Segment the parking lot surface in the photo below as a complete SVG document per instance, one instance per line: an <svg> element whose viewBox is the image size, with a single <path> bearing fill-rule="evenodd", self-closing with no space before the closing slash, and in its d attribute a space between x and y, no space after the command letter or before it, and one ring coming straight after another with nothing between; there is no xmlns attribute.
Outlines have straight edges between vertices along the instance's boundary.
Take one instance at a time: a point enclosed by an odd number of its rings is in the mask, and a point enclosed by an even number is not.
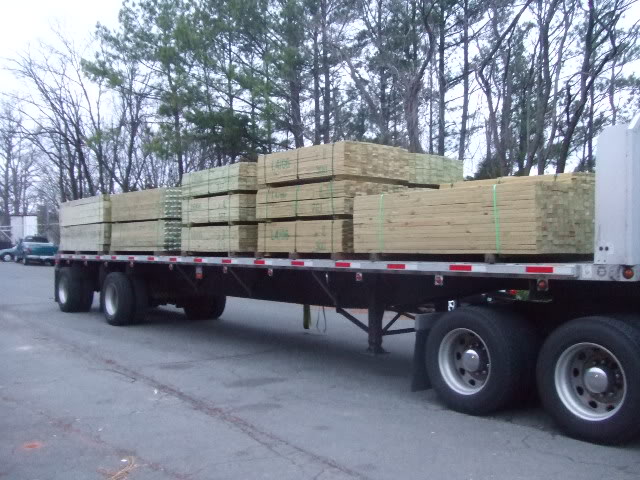
<svg viewBox="0 0 640 480"><path fill-rule="evenodd" d="M536 403L485 418L462 415L445 409L431 391L409 392L413 335L401 335L384 339L389 354L377 358L365 354L366 336L341 317L327 310L327 320L313 312L314 328L303 331L301 306L230 298L220 321L188 322L178 310L164 306L151 311L145 324L127 327L107 326L98 309L97 294L92 312L85 314L63 314L53 301L53 268L4 263L0 265L0 478L13 480L78 479L140 480L145 479L402 479L620 479L640 477L640 442L622 447L603 447L574 440L561 435Z"/></svg>

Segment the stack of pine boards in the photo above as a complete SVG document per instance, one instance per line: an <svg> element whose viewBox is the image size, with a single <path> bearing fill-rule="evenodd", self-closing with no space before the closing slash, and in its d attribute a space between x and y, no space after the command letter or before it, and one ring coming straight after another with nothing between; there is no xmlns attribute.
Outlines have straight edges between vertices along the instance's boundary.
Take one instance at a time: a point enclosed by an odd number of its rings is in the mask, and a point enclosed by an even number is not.
<svg viewBox="0 0 640 480"><path fill-rule="evenodd" d="M78 252L103 252L109 250L111 234L111 203L108 195L101 195L62 203L60 209L61 251Z"/></svg>
<svg viewBox="0 0 640 480"><path fill-rule="evenodd" d="M409 172L407 152L399 148L367 143L349 142L337 142L260 156L258 160L258 175L257 218L260 222L258 233L258 251L263 254L344 254L353 252L353 212L354 198L360 194L371 194L403 190Z"/></svg>
<svg viewBox="0 0 640 480"><path fill-rule="evenodd" d="M593 250L594 176L589 174L562 174L531 177L506 177L498 179L454 183L436 190L419 190L356 198L354 210L354 240L356 253L423 254L488 254L521 255L590 254Z"/></svg>
<svg viewBox="0 0 640 480"><path fill-rule="evenodd" d="M179 251L181 246L180 240L181 228L181 190L177 188L158 188L111 195L111 219L113 223L111 233L111 252L164 252Z"/></svg>
<svg viewBox="0 0 640 480"><path fill-rule="evenodd" d="M257 183L256 163L240 162L234 164L186 174L183 178L182 191L183 195L182 210L182 251L192 253L196 252L236 254L241 253L255 253L257 240L256 209L256 195Z"/></svg>
<svg viewBox="0 0 640 480"><path fill-rule="evenodd" d="M463 177L463 162L438 155L431 154L411 153L407 153L408 163L408 175L407 180L410 187L414 187L427 186L432 187L441 184L447 184L462 181Z"/></svg>

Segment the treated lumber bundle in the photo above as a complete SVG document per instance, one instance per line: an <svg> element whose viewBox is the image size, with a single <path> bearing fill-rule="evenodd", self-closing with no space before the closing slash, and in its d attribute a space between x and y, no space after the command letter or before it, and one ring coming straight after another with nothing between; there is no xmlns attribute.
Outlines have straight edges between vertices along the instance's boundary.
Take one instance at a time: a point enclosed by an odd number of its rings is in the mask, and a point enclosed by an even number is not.
<svg viewBox="0 0 640 480"><path fill-rule="evenodd" d="M261 188L265 185L279 185L334 178L350 178L357 177L362 178L384 180L388 182L406 182L408 174L408 162L406 151L400 148L368 143L343 141L338 143L310 146L292 150L263 155L258 158L258 184Z"/></svg>
<svg viewBox="0 0 640 480"><path fill-rule="evenodd" d="M181 219L181 189L177 188L157 188L153 189L111 195L111 222L127 222L148 220L169 219Z"/></svg>
<svg viewBox="0 0 640 480"><path fill-rule="evenodd" d="M221 196L190 198L182 200L182 223L187 226L197 224L229 223L252 222L256 222L256 194L247 193L249 194L242 193L238 194L229 194Z"/></svg>
<svg viewBox="0 0 640 480"><path fill-rule="evenodd" d="M230 253L252 253L256 251L258 225L227 225L225 226L195 226L182 228L182 248L183 252L207 252Z"/></svg>
<svg viewBox="0 0 640 480"><path fill-rule="evenodd" d="M451 159L443 156L430 154L408 153L408 182L410 186L427 185L433 185L463 181L463 162L455 159Z"/></svg>
<svg viewBox="0 0 640 480"><path fill-rule="evenodd" d="M111 222L111 205L109 195L100 195L66 202L60 205L60 223L61 227Z"/></svg>
<svg viewBox="0 0 640 480"><path fill-rule="evenodd" d="M61 236L60 249L62 251L104 252L109 251L111 234L111 224L107 223L95 223L93 224L81 225L61 226L60 231Z"/></svg>
<svg viewBox="0 0 640 480"><path fill-rule="evenodd" d="M259 224L258 239L258 250L263 253L298 253L315 254L348 253L353 252L353 228L352 221L343 219L335 220L314 220L283 222L263 223Z"/></svg>
<svg viewBox="0 0 640 480"><path fill-rule="evenodd" d="M355 180L338 180L334 181L277 187L269 187L259 190L257 196L257 210L256 214L258 220L267 220L291 218L349 216L353 215L353 198L357 195L391 192L405 190L405 186Z"/></svg>
<svg viewBox="0 0 640 480"><path fill-rule="evenodd" d="M152 220L150 221L145 221L121 223L116 223L112 224L111 238L111 251L147 251L151 252L172 251L179 250L180 246L181 224L179 220Z"/></svg>
<svg viewBox="0 0 640 480"><path fill-rule="evenodd" d="M462 181L451 183L441 184L439 188L457 188L470 186L473 187L481 185L489 185L509 183L515 183L520 184L546 182L563 183L575 185L581 185L586 188L594 188L595 182L595 174L591 173L563 173L557 174L526 176L510 176L500 177L493 179L489 179L466 181Z"/></svg>
<svg viewBox="0 0 640 480"><path fill-rule="evenodd" d="M182 185L183 197L191 197L217 195L232 192L254 192L257 190L256 179L256 163L246 162L240 162L233 164L214 168L206 170L188 173L183 176Z"/></svg>
<svg viewBox="0 0 640 480"><path fill-rule="evenodd" d="M467 182L464 187L435 190L419 190L400 193L356 198L354 218L354 240L356 253L461 254L502 254L507 255L592 254L593 244L594 187L591 181L554 181L544 178L536 181L506 181L502 183L478 182Z"/></svg>

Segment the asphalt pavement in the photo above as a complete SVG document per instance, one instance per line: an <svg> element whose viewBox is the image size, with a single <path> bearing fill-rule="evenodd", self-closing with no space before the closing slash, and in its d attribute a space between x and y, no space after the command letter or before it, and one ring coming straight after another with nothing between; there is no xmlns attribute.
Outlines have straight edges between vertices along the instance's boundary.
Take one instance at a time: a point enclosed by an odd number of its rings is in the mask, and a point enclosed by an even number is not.
<svg viewBox="0 0 640 480"><path fill-rule="evenodd" d="M602 447L562 436L536 403L489 417L473 417L446 410L431 391L410 393L413 335L400 335L384 339L388 355L375 357L365 354L366 335L336 313L313 311L313 329L303 331L301 306L230 298L221 320L190 323L177 309L165 307L152 310L145 324L127 327L109 327L98 310L97 297L90 313L64 315L53 301L53 267L0 263L0 479L22 480L75 479L141 480L278 479L556 479L623 479L640 477L640 441L623 447Z"/></svg>

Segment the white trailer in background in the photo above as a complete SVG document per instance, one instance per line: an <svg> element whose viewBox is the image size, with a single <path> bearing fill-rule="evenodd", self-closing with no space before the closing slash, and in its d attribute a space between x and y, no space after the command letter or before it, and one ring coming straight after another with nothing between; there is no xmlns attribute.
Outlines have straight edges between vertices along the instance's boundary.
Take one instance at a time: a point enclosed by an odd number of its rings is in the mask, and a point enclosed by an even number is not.
<svg viewBox="0 0 640 480"><path fill-rule="evenodd" d="M594 442L621 443L640 435L640 115L629 125L608 127L598 140L594 258L560 263L533 262L496 263L461 261L459 257L439 256L437 261L401 258L336 260L303 258L298 259L132 255L113 255L108 252L62 252L57 255L54 294L62 312L89 312L95 292L100 292L102 308L108 324L125 325L141 320L149 306L172 304L184 308L187 318L216 318L222 314L227 296L330 306L368 334L370 352L383 353L383 336L416 331L414 388L432 386L445 404L455 410L481 416L538 393L546 409L565 433ZM400 316L416 314L415 328L390 328ZM368 325L349 313L347 308L368 308ZM510 290L529 291L522 301L501 293ZM384 310L398 313L387 325L383 325ZM435 313L420 314L427 303L433 306ZM460 307L448 312L447 305L455 299Z"/></svg>
<svg viewBox="0 0 640 480"><path fill-rule="evenodd" d="M21 239L27 236L33 236L38 234L37 216L33 215L15 215L10 217L11 233L11 240L15 245Z"/></svg>

